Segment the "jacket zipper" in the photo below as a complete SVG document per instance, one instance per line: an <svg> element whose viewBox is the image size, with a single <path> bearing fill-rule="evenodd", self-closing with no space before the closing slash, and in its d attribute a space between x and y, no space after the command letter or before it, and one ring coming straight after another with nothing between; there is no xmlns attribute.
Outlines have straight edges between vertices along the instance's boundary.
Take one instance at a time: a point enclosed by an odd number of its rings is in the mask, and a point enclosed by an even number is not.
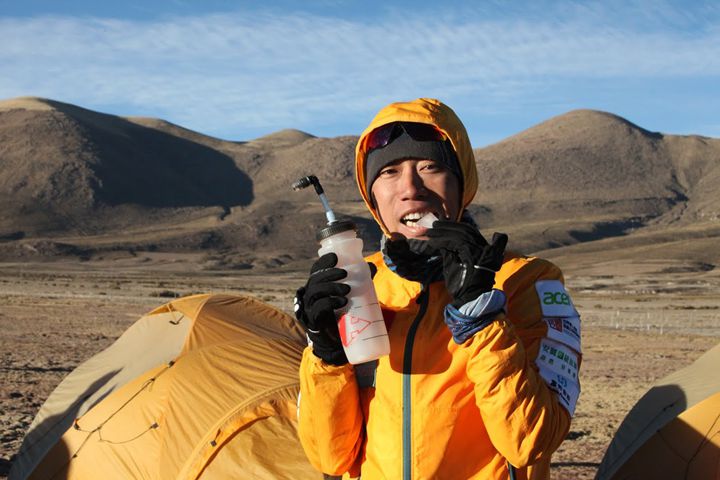
<svg viewBox="0 0 720 480"><path fill-rule="evenodd" d="M516 480L516 470L514 466L508 461L507 460L507 465L509 477L509 480Z"/></svg>
<svg viewBox="0 0 720 480"><path fill-rule="evenodd" d="M403 417L402 423L403 447L403 480L412 480L412 470L411 466L412 458L412 430L411 426L412 416L412 410L411 405L412 397L411 393L412 355L415 336L419 325L427 309L429 293L429 286L423 284L422 289L416 301L420 306L417 314L411 325L406 338L403 361L403 384L402 388L403 404L402 413Z"/></svg>

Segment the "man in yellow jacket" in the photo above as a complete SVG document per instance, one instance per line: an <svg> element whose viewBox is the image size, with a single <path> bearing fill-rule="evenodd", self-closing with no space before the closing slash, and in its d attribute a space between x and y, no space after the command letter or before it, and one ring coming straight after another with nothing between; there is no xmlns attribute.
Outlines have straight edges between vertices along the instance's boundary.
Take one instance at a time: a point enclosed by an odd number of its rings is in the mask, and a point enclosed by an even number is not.
<svg viewBox="0 0 720 480"><path fill-rule="evenodd" d="M476 165L466 130L451 108L434 99L391 104L380 111L359 139L356 150L356 177L361 196L385 234L379 252L368 257L391 343L391 353L375 362L354 366L347 362L338 333L334 310L344 307L349 287L341 282L347 272L336 267L335 254L324 255L313 266L308 282L296 295L296 315L307 331L312 344L304 353L300 371L299 425L301 442L313 466L327 474L368 479L444 479L549 478L550 457L567 435L579 393L580 319L564 286L561 270L549 262L504 250L508 236L496 233L488 244L465 210L477 191ZM429 228L417 222L428 213L439 219Z"/></svg>

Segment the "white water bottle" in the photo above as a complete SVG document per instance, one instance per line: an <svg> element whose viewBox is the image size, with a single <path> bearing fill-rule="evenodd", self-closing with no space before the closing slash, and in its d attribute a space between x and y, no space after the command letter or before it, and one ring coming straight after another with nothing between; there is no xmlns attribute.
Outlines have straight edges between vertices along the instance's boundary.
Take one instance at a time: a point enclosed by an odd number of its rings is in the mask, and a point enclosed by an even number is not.
<svg viewBox="0 0 720 480"><path fill-rule="evenodd" d="M376 294L368 266L362 255L363 245L362 239L357 237L355 225L352 221L334 221L317 233L321 248L317 251L320 256L332 252L338 256L337 268L347 270L347 277L339 281L350 286L350 291L346 297L348 301L346 306L336 312L338 319L338 327L344 350L350 364L357 364L375 360L391 351L386 327Z"/></svg>

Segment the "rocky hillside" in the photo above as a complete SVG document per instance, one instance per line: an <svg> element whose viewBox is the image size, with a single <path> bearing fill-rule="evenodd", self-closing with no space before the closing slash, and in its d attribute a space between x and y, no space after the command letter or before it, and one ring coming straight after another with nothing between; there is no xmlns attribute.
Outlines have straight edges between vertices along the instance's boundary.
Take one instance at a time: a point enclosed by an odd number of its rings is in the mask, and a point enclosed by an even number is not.
<svg viewBox="0 0 720 480"><path fill-rule="evenodd" d="M289 185L303 175L314 174L320 178L336 211L356 218L371 249L380 233L361 204L353 178L354 137L320 138L295 130L285 130L247 142L232 142L206 136L158 119L114 116L51 100L27 97L0 102L0 257L4 259L68 256L92 258L100 253L150 251L205 252L208 267L237 268L280 265L314 255L314 233L325 223L319 201L312 191L292 192ZM489 147L475 150L481 187L470 209L484 230L508 231L513 247L529 251L586 243L611 237L644 238L665 231L699 232L691 238L714 237L720 214L720 140L695 136L678 136L649 132L613 114L580 109L551 119Z"/></svg>
<svg viewBox="0 0 720 480"><path fill-rule="evenodd" d="M519 229L527 232L526 242L538 248L621 235L652 225L689 224L717 221L720 217L720 140L696 136L679 136L650 132L619 117L608 113L588 110L577 110L551 119L494 145L475 151L481 187L476 202L487 207L485 214L491 222L515 227L541 223L547 228Z"/></svg>

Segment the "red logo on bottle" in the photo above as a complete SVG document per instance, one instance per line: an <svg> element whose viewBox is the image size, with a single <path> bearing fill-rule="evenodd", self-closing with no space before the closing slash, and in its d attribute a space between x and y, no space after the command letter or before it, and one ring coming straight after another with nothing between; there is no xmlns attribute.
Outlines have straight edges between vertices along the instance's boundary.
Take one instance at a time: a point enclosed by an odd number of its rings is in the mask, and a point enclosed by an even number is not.
<svg viewBox="0 0 720 480"><path fill-rule="evenodd" d="M371 322L349 314L343 314L339 321L339 331L343 345L347 347L359 336L359 334L369 326Z"/></svg>

